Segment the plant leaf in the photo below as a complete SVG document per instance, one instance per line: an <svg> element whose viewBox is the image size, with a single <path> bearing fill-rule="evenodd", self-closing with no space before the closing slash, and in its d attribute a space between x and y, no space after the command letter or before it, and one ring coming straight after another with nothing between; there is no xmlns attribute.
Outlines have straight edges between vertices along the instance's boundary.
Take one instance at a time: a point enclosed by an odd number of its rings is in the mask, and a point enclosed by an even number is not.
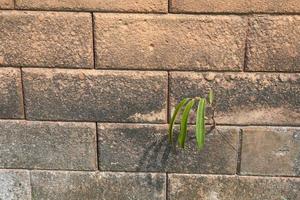
<svg viewBox="0 0 300 200"><path fill-rule="evenodd" d="M195 100L193 99L189 101L186 106L183 112L183 113L180 126L180 133L178 137L178 141L181 148L184 148L186 136L187 134L187 124L190 111L192 108L195 102Z"/></svg>
<svg viewBox="0 0 300 200"><path fill-rule="evenodd" d="M191 99L188 98L184 98L175 108L175 110L171 118L171 120L169 126L169 141L172 145L173 143L173 129L174 125L177 115L181 109L186 103L187 102L189 102L187 101Z"/></svg>
<svg viewBox="0 0 300 200"><path fill-rule="evenodd" d="M201 98L199 102L197 110L196 123L196 135L197 145L199 149L202 149L204 147L205 139L205 114L206 100L203 98Z"/></svg>
<svg viewBox="0 0 300 200"><path fill-rule="evenodd" d="M210 90L209 93L208 100L210 105L212 105L214 100L214 95L213 90Z"/></svg>

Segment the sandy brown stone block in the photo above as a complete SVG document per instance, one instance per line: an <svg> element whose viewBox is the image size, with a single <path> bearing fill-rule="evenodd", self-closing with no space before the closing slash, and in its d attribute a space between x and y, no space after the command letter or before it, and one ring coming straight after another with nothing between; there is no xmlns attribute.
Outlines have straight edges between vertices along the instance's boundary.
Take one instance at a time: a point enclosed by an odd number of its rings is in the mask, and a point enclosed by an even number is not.
<svg viewBox="0 0 300 200"><path fill-rule="evenodd" d="M171 12L178 13L296 13L300 12L300 2L297 0L212 0L214 1L208 0L171 0Z"/></svg>
<svg viewBox="0 0 300 200"><path fill-rule="evenodd" d="M38 12L8 11L0 11L0 66L20 66L24 67L28 66L49 67L61 67L84 68L89 68L93 67L93 47L92 24L92 16L88 13Z"/></svg>
<svg viewBox="0 0 300 200"><path fill-rule="evenodd" d="M250 71L280 71L299 72L300 70L300 16L288 16L284 15L280 16L275 16L261 15L250 18L250 25L248 37L247 48L247 64L246 69ZM298 2L300 7L300 0L299 2Z"/></svg>
<svg viewBox="0 0 300 200"><path fill-rule="evenodd" d="M166 199L166 178L164 174L144 173L120 173L98 172L81 172L37 171L33 171L31 174L33 199L69 200L82 199L88 200L105 199L109 200L111 199L130 200L134 199L153 200L161 200Z"/></svg>
<svg viewBox="0 0 300 200"><path fill-rule="evenodd" d="M27 118L32 119L52 120L95 121L130 122L166 122L167 110L167 72L120 71L77 70L53 69L24 69L24 78L25 100L27 108Z"/></svg>
<svg viewBox="0 0 300 200"><path fill-rule="evenodd" d="M202 70L223 70L238 71L243 67L244 59L244 51L247 23L245 17L235 16L207 16L155 15L111 14L100 14L95 14L95 28L96 60L97 68L117 68L134 69L138 68L151 69Z"/></svg>
<svg viewBox="0 0 300 200"><path fill-rule="evenodd" d="M0 199L3 200L31 200L30 175L29 177L29 171L13 170L0 170Z"/></svg>
<svg viewBox="0 0 300 200"><path fill-rule="evenodd" d="M21 78L21 73L20 69L12 68L0 68L0 118L24 118L23 99L22 93Z"/></svg>
<svg viewBox="0 0 300 200"><path fill-rule="evenodd" d="M204 200L261 200L269 200L298 200L300 197L300 179L292 178L284 178L252 177L223 176L197 175L185 175L171 174L169 177L169 199L172 200L182 199L197 200L199 199Z"/></svg>
<svg viewBox="0 0 300 200"><path fill-rule="evenodd" d="M206 96L210 88L214 89L216 102L216 121L220 124L258 124L262 125L266 124L275 125L300 125L300 74L256 73L205 73L171 72L170 81L170 100L172 110L179 101L185 97ZM194 122L195 114L191 118L191 122Z"/></svg>
<svg viewBox="0 0 300 200"><path fill-rule="evenodd" d="M275 175L296 176L300 176L300 128L290 128L252 127L243 129L242 159L241 166L241 174L258 175Z"/></svg>
<svg viewBox="0 0 300 200"><path fill-rule="evenodd" d="M96 153L96 135L95 124L91 123L45 122L13 121L4 120L0 122L0 168L52 169L86 170L97 170Z"/></svg>
<svg viewBox="0 0 300 200"><path fill-rule="evenodd" d="M0 9L10 9L14 8L14 0L0 0Z"/></svg>
<svg viewBox="0 0 300 200"><path fill-rule="evenodd" d="M21 77L21 73L20 69L12 68L0 68L0 118L9 118L13 119L18 118L23 118L24 116L23 99L22 90Z"/></svg>
<svg viewBox="0 0 300 200"><path fill-rule="evenodd" d="M32 9L55 10L68 10L91 11L108 11L131 12L141 12L166 13L168 10L168 0L121 0L123 1L115 0L70 0L66 1L56 0L45 0L41 1L39 0L16 0L16 7L22 9Z"/></svg>
<svg viewBox="0 0 300 200"><path fill-rule="evenodd" d="M198 151L195 145L194 131L190 130L186 148L184 150L180 149L174 150L168 142L168 129L167 125L153 125L131 124L98 124L99 160L101 170L116 171L141 171L164 172L197 173L235 174L237 163L237 152L223 140L222 136L215 132L208 135L206 140L207 142L206 146L202 151ZM228 128L222 127L221 131L234 147L237 149L238 141L238 136L239 130L236 128Z"/></svg>

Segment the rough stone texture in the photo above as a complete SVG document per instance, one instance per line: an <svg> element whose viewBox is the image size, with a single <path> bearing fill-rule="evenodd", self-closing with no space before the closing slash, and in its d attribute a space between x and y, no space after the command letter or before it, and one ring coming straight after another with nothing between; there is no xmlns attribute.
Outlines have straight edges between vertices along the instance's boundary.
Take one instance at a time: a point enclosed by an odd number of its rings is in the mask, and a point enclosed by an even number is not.
<svg viewBox="0 0 300 200"><path fill-rule="evenodd" d="M24 118L23 99L22 95L21 76L20 69L12 68L0 68L0 118Z"/></svg>
<svg viewBox="0 0 300 200"><path fill-rule="evenodd" d="M218 133L214 132L206 136L207 145L201 152L196 149L195 142L194 131L190 130L186 148L183 150L174 150L168 143L168 129L167 125L153 125L131 124L98 124L99 160L101 170L118 171L149 171L191 173L207 173L232 174L236 174L237 158L237 153L223 139ZM230 142L237 150L238 140L238 129L234 128L228 129L224 127L220 130Z"/></svg>
<svg viewBox="0 0 300 200"><path fill-rule="evenodd" d="M26 9L30 9L63 10L99 11L108 11L131 12L153 12L166 13L168 10L168 0L121 0L123 1L115 0L70 0L66 1L56 0L42 0L44 1L36 0L16 0L16 4L17 8Z"/></svg>
<svg viewBox="0 0 300 200"><path fill-rule="evenodd" d="M250 24L248 40L247 54L248 60L246 69L250 71L289 71L293 72L296 71L300 72L300 16L268 16L262 15L250 18ZM300 1L298 1L299 7L300 9Z"/></svg>
<svg viewBox="0 0 300 200"><path fill-rule="evenodd" d="M259 73L205 73L171 72L170 79L170 100L172 110L179 101L184 97L188 97L205 96L211 87L214 91L217 104L216 121L220 124L261 124L300 125L300 74L279 74L273 73L269 74ZM191 122L194 122L194 114L191 118Z"/></svg>
<svg viewBox="0 0 300 200"><path fill-rule="evenodd" d="M11 121L5 120L0 122L0 168L52 169L88 170L93 170L97 169L96 154L96 135L95 124L89 123L78 123L56 122L39 122L17 121Z"/></svg>
<svg viewBox="0 0 300 200"><path fill-rule="evenodd" d="M93 67L93 43L91 14L85 13L65 13L61 12L57 13L51 12L33 12L11 11L0 11L0 66L21 66L58 67L89 68Z"/></svg>
<svg viewBox="0 0 300 200"><path fill-rule="evenodd" d="M171 174L169 177L169 189L170 193L169 198L171 200L185 199L192 200L199 200L197 199L206 200L296 200L300 199L300 179L286 178L248 177L226 176L189 175L181 175Z"/></svg>
<svg viewBox="0 0 300 200"><path fill-rule="evenodd" d="M117 68L134 69L138 68L149 69L170 69L193 70L233 70L237 71L243 68L246 31L247 27L247 22L245 18L237 16L205 16L153 15L114 14L95 14L95 24L96 64L98 68Z"/></svg>
<svg viewBox="0 0 300 200"><path fill-rule="evenodd" d="M0 200L31 200L31 196L30 181L29 173L28 171L10 170L0 170Z"/></svg>
<svg viewBox="0 0 300 200"><path fill-rule="evenodd" d="M0 9L10 9L14 7L14 1L12 0L0 0Z"/></svg>
<svg viewBox="0 0 300 200"><path fill-rule="evenodd" d="M161 200L166 199L166 178L164 174L129 173L89 172L91 173L83 172L61 172L33 171L31 174L33 199L37 199L42 200L42 199L53 200L94 200L98 199L105 200L118 199L127 200L137 199L150 200Z"/></svg>
<svg viewBox="0 0 300 200"><path fill-rule="evenodd" d="M214 1L208 0L171 0L171 12L180 13L254 13L296 13L300 12L300 2L297 0L212 0Z"/></svg>
<svg viewBox="0 0 300 200"><path fill-rule="evenodd" d="M255 127L243 129L242 159L241 166L241 174L266 175L275 175L296 176L300 176L300 128L287 128Z"/></svg>
<svg viewBox="0 0 300 200"><path fill-rule="evenodd" d="M24 69L25 102L27 107L27 115L28 119L56 120L70 120L126 122L166 122L167 110L167 72L116 71L78 70L52 69Z"/></svg>

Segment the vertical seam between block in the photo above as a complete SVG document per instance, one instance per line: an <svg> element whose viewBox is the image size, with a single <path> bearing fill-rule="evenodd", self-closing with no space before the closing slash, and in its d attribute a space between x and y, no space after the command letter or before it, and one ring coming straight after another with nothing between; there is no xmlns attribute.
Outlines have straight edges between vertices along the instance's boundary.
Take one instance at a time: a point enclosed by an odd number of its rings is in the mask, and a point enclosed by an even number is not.
<svg viewBox="0 0 300 200"><path fill-rule="evenodd" d="M24 117L25 121L27 119L26 112L26 105L25 94L24 79L23 74L23 70L24 69L20 68L21 82L22 98L22 103L23 107Z"/></svg>
<svg viewBox="0 0 300 200"><path fill-rule="evenodd" d="M93 68L96 69L96 48L95 33L95 21L94 14L95 13L91 12L92 20L92 35L93 39L92 37L93 47L93 66L94 64Z"/></svg>
<svg viewBox="0 0 300 200"><path fill-rule="evenodd" d="M98 124L96 121L95 125L96 123L96 158L97 170L100 171L100 154L99 150L100 152L99 145L99 135L98 128Z"/></svg>
<svg viewBox="0 0 300 200"><path fill-rule="evenodd" d="M172 0L168 0L168 13L171 13L172 7Z"/></svg>
<svg viewBox="0 0 300 200"><path fill-rule="evenodd" d="M170 115L170 83L169 78L170 80L170 74L168 70L167 75L167 94L166 99L167 97L167 103L166 101L167 105L167 121L166 119L167 124L169 123Z"/></svg>
<svg viewBox="0 0 300 200"><path fill-rule="evenodd" d="M247 71L248 59L248 38L250 26L249 18L247 15L247 23L245 36L244 49L244 60L243 67L242 71L245 72Z"/></svg>
<svg viewBox="0 0 300 200"><path fill-rule="evenodd" d="M169 181L168 183L169 180L168 173L166 173L166 191L165 192L166 196L166 200L169 200Z"/></svg>
<svg viewBox="0 0 300 200"><path fill-rule="evenodd" d="M243 136L243 129L240 129L239 132L238 148L237 156L237 160L236 173L238 175L240 175L241 171L241 165L242 159L241 161L242 157L241 159L242 154L242 150Z"/></svg>

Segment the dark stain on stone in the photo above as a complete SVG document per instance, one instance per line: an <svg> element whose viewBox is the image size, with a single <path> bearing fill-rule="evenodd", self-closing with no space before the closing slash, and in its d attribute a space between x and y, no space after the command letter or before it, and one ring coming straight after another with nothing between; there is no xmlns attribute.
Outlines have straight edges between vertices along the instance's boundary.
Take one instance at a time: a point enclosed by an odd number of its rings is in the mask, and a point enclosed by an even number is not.
<svg viewBox="0 0 300 200"><path fill-rule="evenodd" d="M5 91L2 95L2 98L0 104L0 118L22 118L23 116L23 107L20 83L18 85L17 81L18 81L17 77L5 77L3 81L5 81L4 86L4 88L1 87L0 89L2 89Z"/></svg>
<svg viewBox="0 0 300 200"><path fill-rule="evenodd" d="M27 95L26 102L28 106L28 116L32 118L53 119L83 120L112 121L126 122L131 121L150 121L142 118L144 114L156 113L161 113L166 106L166 92L164 91L167 83L163 76L158 77L150 76L145 80L142 78L130 78L130 74L106 75L87 75L81 80L79 74L72 75L72 74L57 73L50 79L45 80L41 78L42 74L33 74L27 73L26 78L32 77L36 81L25 80L25 89L29 95ZM46 95L41 96L42 89L33 89L36 88L41 88L46 84L50 85L43 91ZM141 115L139 119L134 119L135 114ZM158 116L158 121L163 121L162 117ZM161 87L156 87L157 84Z"/></svg>
<svg viewBox="0 0 300 200"><path fill-rule="evenodd" d="M226 80L224 76L220 76L221 82L219 83L212 81L203 81L201 77L193 79L189 81L188 76L178 77L171 79L171 95L176 99L175 103L179 102L181 98L186 97L206 96L210 87L214 90L217 104L217 111L226 113L237 110L237 108L241 109L246 108L251 109L255 109L258 107L270 108L287 107L290 109L295 110L300 112L300 77L296 76L296 80L284 82L278 81L276 76L262 77L260 79L250 80L250 78L240 78L238 77L231 81ZM226 83L235 85L230 88L226 87ZM267 80L267 84L263 82Z"/></svg>
<svg viewBox="0 0 300 200"><path fill-rule="evenodd" d="M284 49L280 49L280 52L276 52L275 54L272 48L268 49L266 54L268 55L264 61L264 67L269 70L274 71L282 71L299 72L300 70L300 56L298 51L297 56L292 56ZM300 45L299 45L296 47L295 48L299 50L300 49Z"/></svg>
<svg viewBox="0 0 300 200"><path fill-rule="evenodd" d="M188 173L225 173L234 174L236 169L236 159L237 153L227 145L217 133L210 134L207 138L207 144L204 150L200 152L196 149L194 133L192 130L189 132L185 149L174 149L168 142L167 128L147 126L140 125L136 126L124 125L126 126L117 125L117 127L108 127L105 125L103 129L99 130L100 137L99 141L100 153L100 163L102 163L101 170L108 170L142 171L163 172L179 172L177 171ZM226 130L224 133L235 147L237 143L237 132ZM174 134L178 134L177 130Z"/></svg>

